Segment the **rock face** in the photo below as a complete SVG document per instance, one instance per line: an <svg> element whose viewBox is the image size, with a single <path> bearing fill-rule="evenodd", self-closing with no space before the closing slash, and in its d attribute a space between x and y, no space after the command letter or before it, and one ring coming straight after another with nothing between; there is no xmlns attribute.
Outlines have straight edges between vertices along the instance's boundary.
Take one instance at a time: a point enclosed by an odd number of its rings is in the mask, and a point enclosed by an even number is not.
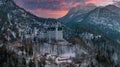
<svg viewBox="0 0 120 67"><path fill-rule="evenodd" d="M120 26L119 28L120 23L118 22L120 22L119 17L120 19L119 13L120 15L119 11L120 13L120 8L117 7L113 5L109 5L105 7L98 7L92 10L87 13L86 13L83 15L79 15L71 20L71 21L66 22L65 24L71 28L76 29L77 29L78 33L80 33L88 31L88 32L100 34L105 36L110 39L119 43L120 37L119 38L120 32ZM67 19L63 17L62 19L66 19L67 21L68 17Z"/></svg>
<svg viewBox="0 0 120 67"><path fill-rule="evenodd" d="M114 5L110 6L112 5L107 6L102 8L97 8L89 13L89 15L87 15L87 17L83 20L81 21L82 23L80 23L80 26L83 22L83 25L85 22L86 24L87 22L86 27L88 27L87 23L88 25L89 23L89 26L92 26L94 27L92 28L93 27L89 27L89 30L93 31L97 31L98 30L100 34L102 34L109 38L115 40L113 41L117 41L120 40L119 34L120 36L120 32L119 29L120 31L119 25L120 25L119 21L120 21L119 19L120 15L119 17L119 12L120 10L117 12L116 12L109 10L113 7L115 7ZM114 8L115 10L120 9L116 7L116 8Z"/></svg>
<svg viewBox="0 0 120 67"><path fill-rule="evenodd" d="M64 23L65 23L69 22L73 20L77 17L79 17L77 16L84 17L79 15L83 15L96 8L97 7L93 4L89 4L87 5L79 5L70 9L68 13L64 16L58 19L61 21Z"/></svg>
<svg viewBox="0 0 120 67"><path fill-rule="evenodd" d="M9 41L14 40L25 41L27 39L31 39L33 40L36 36L36 38L39 37L37 38L41 37L40 38L43 36L40 36L41 33L46 31L46 27L48 26L52 26L50 25L57 23L57 20L54 19L40 18L36 16L35 16L21 8L14 3L13 0L1 0L0 3L1 3L0 6L0 16L1 14L0 19L0 39L3 39Z"/></svg>
<svg viewBox="0 0 120 67"><path fill-rule="evenodd" d="M62 22L66 21L64 24L69 27L72 31L70 35L68 36L79 37L82 35L83 37L84 35L86 39L87 37L87 39L92 41L94 46L91 48L95 47L96 48L101 48L96 50L101 51L97 53L99 53L99 57L96 58L99 58L100 62L104 60L100 60L100 56L104 55L104 59L109 57L112 52L111 51L116 52L114 53L118 52L117 54L119 55L119 50L118 50L120 47L120 41L119 43L120 37L119 37L120 35L119 28L120 22L119 24L120 20L119 19L120 15L119 17L120 8L117 7L113 5L107 5L109 6L102 7L98 7L83 14L76 14L79 15L73 18L70 19L73 19L69 21L69 20L67 21L67 18L68 20L70 16L69 14L65 15L69 17L63 17L57 20L60 20ZM101 39L102 40L94 41L94 35L96 40L96 35L100 35ZM109 64L113 64L111 63L106 63ZM67 13L71 13L71 9L70 12ZM79 12L79 11L80 10L76 11ZM103 45L104 43L104 47ZM110 54L109 53L110 50ZM113 56L112 54L111 56ZM74 16L74 13L73 14ZM64 20L61 20L62 19ZM104 49L106 50L103 50Z"/></svg>

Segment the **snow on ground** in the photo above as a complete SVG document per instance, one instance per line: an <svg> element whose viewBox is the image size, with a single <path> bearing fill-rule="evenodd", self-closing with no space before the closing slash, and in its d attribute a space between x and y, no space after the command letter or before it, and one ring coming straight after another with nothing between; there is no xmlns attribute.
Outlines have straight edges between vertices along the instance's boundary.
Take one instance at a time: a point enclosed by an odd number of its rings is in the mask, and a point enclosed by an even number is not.
<svg viewBox="0 0 120 67"><path fill-rule="evenodd" d="M0 44L0 47L4 46L2 45L4 44Z"/></svg>
<svg viewBox="0 0 120 67"><path fill-rule="evenodd" d="M66 53L59 56L63 57L68 58L76 57L76 54L74 53Z"/></svg>

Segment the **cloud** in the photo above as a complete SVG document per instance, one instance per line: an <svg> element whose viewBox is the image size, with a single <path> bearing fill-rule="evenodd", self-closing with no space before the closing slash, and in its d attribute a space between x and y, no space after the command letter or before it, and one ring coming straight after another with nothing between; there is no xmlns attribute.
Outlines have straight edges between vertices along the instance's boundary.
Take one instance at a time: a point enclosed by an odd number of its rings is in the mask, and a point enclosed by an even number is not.
<svg viewBox="0 0 120 67"><path fill-rule="evenodd" d="M16 0L17 3L23 7L27 9L37 9L38 8L52 10L68 10L69 9L74 5L78 4L78 2L84 2L84 0Z"/></svg>
<svg viewBox="0 0 120 67"><path fill-rule="evenodd" d="M92 3L98 6L105 6L109 4L113 4L113 0L87 0L86 3Z"/></svg>
<svg viewBox="0 0 120 67"><path fill-rule="evenodd" d="M15 0L16 3L20 6L31 12L36 15L42 17L50 17L54 18L52 17L57 18L63 16L70 10L68 9L72 9L71 8L81 4L87 4L92 3L97 5L98 6L112 4L113 3L112 0ZM120 5L120 4L116 3L116 4Z"/></svg>
<svg viewBox="0 0 120 67"><path fill-rule="evenodd" d="M49 18L47 17L56 18L61 17L65 15L68 11L69 9L78 5L84 2L84 0L15 0L16 3L20 6L24 8L34 14L41 17L46 17Z"/></svg>
<svg viewBox="0 0 120 67"><path fill-rule="evenodd" d="M120 1L114 1L114 4L119 7L120 7Z"/></svg>
<svg viewBox="0 0 120 67"><path fill-rule="evenodd" d="M64 16L66 13L67 15L68 10L60 10L62 11L56 10L50 10L42 9L38 8L40 9L31 10L33 9L29 10L28 11L40 17L51 18L58 18Z"/></svg>

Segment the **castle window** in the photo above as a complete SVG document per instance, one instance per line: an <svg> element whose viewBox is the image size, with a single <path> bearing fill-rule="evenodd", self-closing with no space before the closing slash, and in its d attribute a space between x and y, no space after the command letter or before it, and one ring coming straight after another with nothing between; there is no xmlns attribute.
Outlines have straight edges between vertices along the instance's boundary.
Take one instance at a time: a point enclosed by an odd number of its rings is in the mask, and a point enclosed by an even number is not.
<svg viewBox="0 0 120 67"><path fill-rule="evenodd" d="M49 27L48 30L51 31L55 31L56 28L54 27Z"/></svg>
<svg viewBox="0 0 120 67"><path fill-rule="evenodd" d="M62 29L62 27L58 27L58 31L61 31Z"/></svg>

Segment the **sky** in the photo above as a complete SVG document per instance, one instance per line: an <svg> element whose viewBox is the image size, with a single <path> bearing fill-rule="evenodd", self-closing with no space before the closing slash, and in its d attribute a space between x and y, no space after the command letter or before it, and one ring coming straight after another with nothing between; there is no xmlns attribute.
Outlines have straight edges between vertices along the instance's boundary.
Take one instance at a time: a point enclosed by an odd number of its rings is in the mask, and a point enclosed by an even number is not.
<svg viewBox="0 0 120 67"><path fill-rule="evenodd" d="M67 13L71 8L81 4L87 4L92 3L96 5L97 6L104 6L109 4L113 4L113 0L15 0L16 3L21 7L34 14L40 17L49 18L58 18L63 16L67 14ZM119 4L120 6L120 0L114 0L118 6Z"/></svg>

